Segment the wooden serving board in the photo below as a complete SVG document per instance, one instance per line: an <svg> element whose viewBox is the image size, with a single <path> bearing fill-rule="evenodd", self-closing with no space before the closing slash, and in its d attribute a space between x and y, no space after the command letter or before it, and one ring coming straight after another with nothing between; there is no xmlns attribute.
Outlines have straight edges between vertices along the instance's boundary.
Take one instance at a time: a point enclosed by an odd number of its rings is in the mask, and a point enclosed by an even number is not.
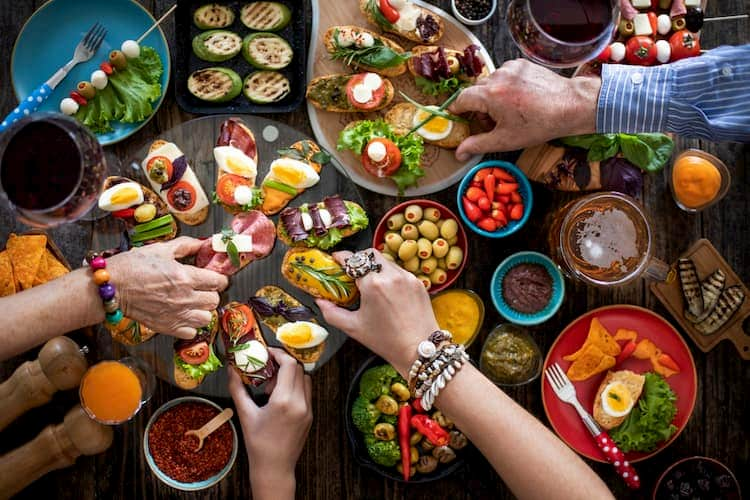
<svg viewBox="0 0 750 500"><path fill-rule="evenodd" d="M684 316L685 304L678 276L668 282L656 282L651 284L651 289L696 344L703 352L707 352L714 348L720 341L727 339L732 341L743 359L750 360L750 336L743 332L743 324L750 315L750 291L716 249L707 239L700 239L688 250L681 257L692 259L696 266L699 278L703 280L718 267L726 274L725 288L734 285L741 285L745 295L745 300L740 308L719 331L711 335L704 335L696 330L691 322L686 320ZM677 268L675 263L672 268Z"/></svg>
<svg viewBox="0 0 750 500"><path fill-rule="evenodd" d="M319 110L308 102L307 107L311 125L317 141L336 158L348 176L358 185L377 193L394 196L398 195L395 183L388 179L379 179L366 172L357 157L350 151L337 151L336 146L340 131L350 122L362 119L375 119L384 115L387 110L376 113L333 113ZM323 43L323 36L329 27L339 25L356 25L382 33L379 27L369 24L359 9L359 2L355 0L345 0L338 2L313 0L313 25L308 60L308 81L319 76L338 73L352 73L353 71L339 61L332 60ZM425 152L423 156L423 166L426 175L420 179L417 187L406 190L405 196L420 196L437 192L454 184L472 167L482 159L481 155L475 156L463 164L455 159L454 150L448 150L425 144ZM438 44L461 51L469 44L477 44L490 73L495 69L492 59L484 46L471 32L446 12L420 0L411 0L416 4L440 15L445 20L445 32ZM440 104L448 95L437 98L422 95L414 83L414 78L408 71L402 75L391 79L396 89L396 95L393 104L404 101L397 91L403 92L419 102L426 104ZM417 44L390 33L383 34L408 50Z"/></svg>

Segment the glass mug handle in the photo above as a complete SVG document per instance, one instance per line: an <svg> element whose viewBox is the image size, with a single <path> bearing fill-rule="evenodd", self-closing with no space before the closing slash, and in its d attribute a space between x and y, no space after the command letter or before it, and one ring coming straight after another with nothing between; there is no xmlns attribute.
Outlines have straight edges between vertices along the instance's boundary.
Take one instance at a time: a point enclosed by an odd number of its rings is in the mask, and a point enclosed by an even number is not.
<svg viewBox="0 0 750 500"><path fill-rule="evenodd" d="M661 260L657 258L652 257L648 263L647 267L644 271L644 275L654 280L659 281L668 281L671 272L671 268L668 264Z"/></svg>

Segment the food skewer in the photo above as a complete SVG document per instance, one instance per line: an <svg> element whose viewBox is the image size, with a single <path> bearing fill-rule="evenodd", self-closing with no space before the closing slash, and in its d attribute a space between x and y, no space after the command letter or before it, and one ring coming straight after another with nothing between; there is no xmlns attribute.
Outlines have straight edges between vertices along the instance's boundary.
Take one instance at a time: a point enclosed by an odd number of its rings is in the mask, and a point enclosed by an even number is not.
<svg viewBox="0 0 750 500"><path fill-rule="evenodd" d="M174 4L171 8L166 11L155 23L135 41L140 44L140 43L144 39L161 23L177 8L177 4Z"/></svg>
<svg viewBox="0 0 750 500"><path fill-rule="evenodd" d="M732 20L744 19L750 17L750 15L746 14L738 14L740 15L721 16L709 18L704 18L704 22Z"/></svg>

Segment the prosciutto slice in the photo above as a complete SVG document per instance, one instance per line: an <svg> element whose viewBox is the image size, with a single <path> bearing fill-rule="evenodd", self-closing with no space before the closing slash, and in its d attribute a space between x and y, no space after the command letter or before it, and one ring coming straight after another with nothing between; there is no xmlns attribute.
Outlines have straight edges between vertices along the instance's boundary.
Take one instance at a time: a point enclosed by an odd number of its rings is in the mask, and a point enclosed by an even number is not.
<svg viewBox="0 0 750 500"><path fill-rule="evenodd" d="M301 211L297 208L286 208L280 213L280 218L285 229L291 238L293 242L295 242L306 239L308 235L304 228L301 215Z"/></svg>
<svg viewBox="0 0 750 500"><path fill-rule="evenodd" d="M313 230L317 236L323 236L328 232L323 221L319 211L319 208L317 204L313 204L308 206L308 212L312 220L313 224Z"/></svg>
<svg viewBox="0 0 750 500"><path fill-rule="evenodd" d="M237 272L241 268L253 261L265 257L272 251L276 237L275 224L260 211L253 210L249 212L236 215L231 223L232 230L238 234L252 235L253 244L253 252L239 252L241 265L239 269L232 264L228 253L214 252L210 238L204 241L196 256L196 266L212 270L227 275L231 275Z"/></svg>
<svg viewBox="0 0 750 500"><path fill-rule="evenodd" d="M257 147L255 139L249 128L239 120L234 118L231 118L222 123L219 136L217 140L216 146L231 146L240 150L253 160L257 161Z"/></svg>
<svg viewBox="0 0 750 500"><path fill-rule="evenodd" d="M348 211L344 202L338 195L327 197L324 200L324 205L332 217L331 227L340 228L348 226L350 222Z"/></svg>

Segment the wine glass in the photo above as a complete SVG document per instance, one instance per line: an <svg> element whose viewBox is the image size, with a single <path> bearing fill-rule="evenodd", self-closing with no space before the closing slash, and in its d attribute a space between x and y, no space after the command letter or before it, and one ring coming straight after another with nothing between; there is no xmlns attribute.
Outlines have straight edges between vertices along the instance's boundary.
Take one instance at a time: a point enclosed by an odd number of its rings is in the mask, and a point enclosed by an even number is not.
<svg viewBox="0 0 750 500"><path fill-rule="evenodd" d="M513 40L525 56L533 61L549 67L558 68L574 67L596 57L612 40L619 12L618 0L511 0L507 10L506 21Z"/></svg>
<svg viewBox="0 0 750 500"><path fill-rule="evenodd" d="M107 170L103 150L97 139L81 124L74 119L58 113L34 113L15 122L0 138L0 192L7 201L19 221L30 226L45 228L77 220L87 213L97 201Z"/></svg>

